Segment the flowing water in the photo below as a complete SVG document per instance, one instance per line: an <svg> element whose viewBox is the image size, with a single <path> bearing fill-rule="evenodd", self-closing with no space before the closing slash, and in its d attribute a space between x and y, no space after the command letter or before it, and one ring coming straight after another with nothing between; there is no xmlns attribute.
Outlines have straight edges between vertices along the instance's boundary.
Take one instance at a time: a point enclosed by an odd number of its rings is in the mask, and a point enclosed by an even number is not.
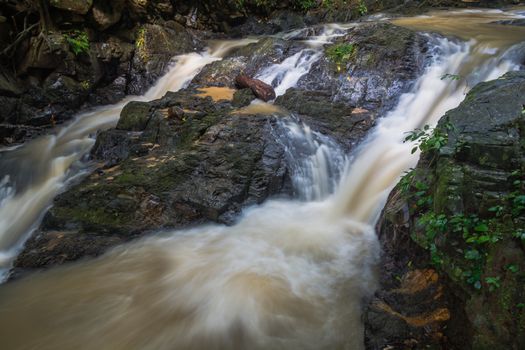
<svg viewBox="0 0 525 350"><path fill-rule="evenodd" d="M0 338L5 349L359 349L363 348L362 299L374 291L376 284L374 270L380 250L373 227L389 192L404 171L416 164L419 155L410 153L411 145L403 143L404 133L427 124L434 125L444 112L458 105L475 82L496 78L509 70L518 69L518 64L512 61L514 45L525 38L522 28L512 27L522 35L510 40L502 26L485 23L502 18L519 17L517 13L490 12L457 12L452 15L435 14L411 19L398 19L395 23L422 30L433 30L465 40L449 39L430 34L433 59L410 93L402 95L396 108L384 116L343 170L344 158L332 144L303 125L284 120L280 140L292 155L304 155L293 169L304 169L294 175L298 186L318 186L303 193L303 201L270 201L261 206L248 209L233 227L213 225L182 231L167 232L115 249L99 259L54 269L0 288ZM29 181L4 180L0 192L4 197L0 214L1 225L19 225L2 212L16 198L20 202L9 209L27 228L31 225L20 208L32 208L33 197L48 204L59 188L73 171L64 170L77 161L79 152L56 152L57 165L47 166L46 173L36 172L42 178ZM92 121L83 126L84 116L55 136L36 140L32 149L22 147L9 153L13 159L35 159L33 166L39 166L39 152L71 147L89 148L93 141L87 135L98 128L114 125L121 105L93 112ZM277 85L279 93L298 81L297 75L306 74L313 59L321 52L310 47L258 75ZM185 58L193 73L214 57L194 54L181 57L174 70L183 69ZM183 86L191 74L186 73L170 88ZM469 36L473 27L487 36ZM460 75L458 80L441 79L446 74ZM333 180L339 176L339 185L331 196ZM25 188L20 193L9 190L12 184ZM5 247L12 247L12 240L19 241L20 237L6 239ZM447 21L457 22L457 29L451 30ZM49 173L59 178L48 185ZM499 33L507 37L492 40ZM41 214L36 209L32 221ZM466 21L477 16L483 19Z"/></svg>

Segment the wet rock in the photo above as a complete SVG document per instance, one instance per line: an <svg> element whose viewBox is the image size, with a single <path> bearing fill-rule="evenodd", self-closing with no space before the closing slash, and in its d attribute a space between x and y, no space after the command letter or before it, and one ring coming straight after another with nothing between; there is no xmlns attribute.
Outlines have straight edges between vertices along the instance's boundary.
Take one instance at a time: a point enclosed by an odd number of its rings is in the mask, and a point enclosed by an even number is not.
<svg viewBox="0 0 525 350"><path fill-rule="evenodd" d="M83 15L87 13L90 9L93 3L93 0L50 0L49 2L51 6L64 10Z"/></svg>
<svg viewBox="0 0 525 350"><path fill-rule="evenodd" d="M152 107L148 103L144 102L138 102L134 101L127 104L122 110L120 118L116 127L116 129L120 130L135 131L142 131L145 129L148 122L150 120Z"/></svg>
<svg viewBox="0 0 525 350"><path fill-rule="evenodd" d="M200 73L193 79L191 86L197 87L208 86L227 86L233 88L235 87L235 79L240 73L252 76L271 64L277 62L281 61L299 50L299 46L284 40L270 37L261 39L256 42L234 50L225 56L222 60L214 62L204 67Z"/></svg>
<svg viewBox="0 0 525 350"><path fill-rule="evenodd" d="M404 342L416 340L418 349L429 345L439 348L465 348L480 349L493 348L518 349L525 341L525 312L522 306L524 296L525 247L522 232L525 225L525 211L517 204L523 194L524 140L525 72L511 72L496 80L478 85L472 89L459 107L446 113L438 125L438 130L447 135L447 145L437 151L423 154L410 182L402 189L399 185L391 194L379 226L380 236L384 250L381 288L368 311L367 340L370 349L394 347ZM389 297L400 288L398 278L414 269L434 268L443 284L431 308L413 298ZM409 325L407 317L428 315L429 310L447 309L450 317L436 320L431 327ZM426 196L432 197L432 204L418 204L416 184L423 184ZM405 327L391 332L379 329L392 317ZM435 236L429 233L437 219L446 224ZM377 303L387 304L389 308L377 309Z"/></svg>
<svg viewBox="0 0 525 350"><path fill-rule="evenodd" d="M120 21L124 8L126 4L126 0L117 0L109 1L99 0L95 0L93 7L92 14L93 18L97 24L97 26L100 30L104 30L117 23Z"/></svg>
<svg viewBox="0 0 525 350"><path fill-rule="evenodd" d="M154 24L147 24L138 28L135 43L136 50L133 58L128 93L139 95L149 86L165 72L173 57L181 54L195 51L201 48L202 44L181 26L174 22L167 26L162 26Z"/></svg>
<svg viewBox="0 0 525 350"><path fill-rule="evenodd" d="M79 254L73 253L75 244L82 245L90 236L94 247L99 236L102 240L99 250L86 252L89 256L99 254L107 248L106 242L123 242L159 229L175 228L209 221L230 224L243 207L262 202L270 196L289 191L289 185L282 147L275 138L273 129L277 121L274 117L262 115L239 116L231 113L235 110L229 101L218 103L209 98L197 97L197 91L189 89L176 93L168 93L163 99L147 103L132 102L124 108L117 129L100 133L92 153L96 161L105 163L103 167L56 199L54 206L46 216L41 230L32 239L16 264L18 268L42 267L77 259ZM72 232L65 240L58 239L51 249L47 243L50 233L64 231Z"/></svg>
<svg viewBox="0 0 525 350"><path fill-rule="evenodd" d="M260 80L251 78L243 74L237 76L235 81L237 86L240 88L250 88L255 96L260 99L266 102L275 99L276 96L275 91L272 86L267 84Z"/></svg>
<svg viewBox="0 0 525 350"><path fill-rule="evenodd" d="M356 108L347 104L338 102L332 102L332 95L327 91L317 91L303 90L296 88L291 88L283 95L276 99L275 104L286 108L286 109L295 113L310 126L314 129L333 137L349 152L365 135L368 130L374 125L375 119L374 114L370 111L360 108Z"/></svg>
<svg viewBox="0 0 525 350"><path fill-rule="evenodd" d="M234 106L239 108L242 107L249 105L256 97L253 93L251 89L245 88L247 89L242 89L235 92L233 97L232 104Z"/></svg>
<svg viewBox="0 0 525 350"><path fill-rule="evenodd" d="M401 93L408 90L414 80L422 70L425 60L427 48L426 41L423 37L410 30L387 23L363 23L354 28L345 36L337 41L333 45L351 45L353 52L341 62L330 58L329 54L314 64L310 73L301 79L298 86L303 89L329 91L335 101L339 101L370 110L387 110L394 106ZM332 45L325 47L329 49Z"/></svg>
<svg viewBox="0 0 525 350"><path fill-rule="evenodd" d="M494 22L495 23L505 25L506 25L525 26L525 19L514 19L510 20L505 20Z"/></svg>

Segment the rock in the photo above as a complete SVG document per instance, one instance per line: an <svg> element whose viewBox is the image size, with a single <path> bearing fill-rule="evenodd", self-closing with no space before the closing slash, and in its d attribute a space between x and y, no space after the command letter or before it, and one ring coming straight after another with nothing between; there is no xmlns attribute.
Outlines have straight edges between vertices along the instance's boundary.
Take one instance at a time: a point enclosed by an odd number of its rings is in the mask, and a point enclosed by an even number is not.
<svg viewBox="0 0 525 350"><path fill-rule="evenodd" d="M104 30L117 23L120 21L126 2L126 0L117 0L109 1L99 0L95 0L93 7L92 14L93 18L97 24L97 26L100 30Z"/></svg>
<svg viewBox="0 0 525 350"><path fill-rule="evenodd" d="M508 25L521 26L525 26L525 19L513 19L511 20L504 20L493 22L497 24Z"/></svg>
<svg viewBox="0 0 525 350"><path fill-rule="evenodd" d="M360 24L351 30L347 35L336 41L333 45L352 45L354 52L350 57L342 62L335 62L328 57L322 58L313 65L311 71L299 81L298 87L303 89L312 90L329 91L335 101L343 102L374 111L392 109L401 93L408 90L415 79L421 73L425 61L427 48L426 39L422 36L410 30L387 23L366 23ZM327 50L332 46L328 45Z"/></svg>
<svg viewBox="0 0 525 350"><path fill-rule="evenodd" d="M239 108L242 107L249 105L256 97L253 93L251 89L247 88L236 91L234 94L232 102L232 105Z"/></svg>
<svg viewBox="0 0 525 350"><path fill-rule="evenodd" d="M191 86L195 87L212 86L227 86L233 88L235 87L235 79L240 73L252 76L256 74L274 62L279 62L301 49L300 45L293 42L270 37L261 39L256 42L233 50L225 55L224 59L212 63L204 67L200 73L193 79Z"/></svg>
<svg viewBox="0 0 525 350"><path fill-rule="evenodd" d="M256 97L266 102L275 99L276 96L275 91L271 85L269 85L258 79L254 79L242 74L241 74L236 77L236 85L240 88L250 88Z"/></svg>
<svg viewBox="0 0 525 350"><path fill-rule="evenodd" d="M35 37L31 37L30 41L29 50L22 61L20 63L17 70L19 74L25 73L30 69L38 69L53 70L64 64L65 59L69 54L69 47L65 38L61 33L52 32L48 34L45 39L41 36Z"/></svg>
<svg viewBox="0 0 525 350"><path fill-rule="evenodd" d="M22 91L18 83L13 75L2 67L0 70L0 95L4 96L15 97L21 95Z"/></svg>
<svg viewBox="0 0 525 350"><path fill-rule="evenodd" d="M340 102L332 102L332 95L327 91L315 91L303 90L296 88L291 88L283 95L278 97L275 102L276 105L282 106L296 114L310 126L324 134L329 135L337 140L344 148L348 152L365 136L367 131L375 124L375 117L373 112L360 108L356 108Z"/></svg>
<svg viewBox="0 0 525 350"><path fill-rule="evenodd" d="M165 72L171 60L174 56L199 50L203 45L181 26L174 22L169 26L162 26L154 24L147 24L138 28L135 43L135 53L132 63L131 76L128 88L128 93L139 95Z"/></svg>
<svg viewBox="0 0 525 350"><path fill-rule="evenodd" d="M100 254L111 245L132 239L160 229L175 228L209 221L231 224L239 210L248 205L260 203L273 194L290 192L284 160L284 150L275 138L273 130L278 120L274 117L253 114L247 118L232 114L233 108L229 101L218 103L209 98L197 97L197 91L191 89L167 94L163 99L146 103L131 102L123 111L119 126L127 124L127 120L140 121L140 125L133 123L126 129L143 130L135 133L120 129L101 132L92 153L96 161L106 164L56 199L52 209L45 217L42 228L31 239L16 264L18 270L44 267L77 259L83 254L91 256ZM177 115L183 110L183 118L170 117L170 109ZM68 233L58 237L56 233ZM84 246L88 240L90 249Z"/></svg>
<svg viewBox="0 0 525 350"><path fill-rule="evenodd" d="M383 259L382 286L368 311L367 338L371 348L384 348L416 339L418 347L433 346L467 349L518 349L525 341L525 310L521 306L525 297L523 286L525 275L525 242L521 233L525 224L525 211L517 204L524 192L523 184L525 163L524 141L525 71L508 73L496 80L479 84L471 90L459 107L446 113L439 123L438 130L448 136L446 145L438 151L423 154L407 190L402 191L400 185L391 193L379 226L380 237L385 253ZM425 288L431 307L415 298L400 298L398 276L433 265L441 285L440 292L432 302L431 289ZM404 327L393 327L391 332L384 328L386 320L393 318L399 323L406 316L426 317L430 310L442 310L448 310L449 318L435 319L430 328L424 326L408 327L405 319ZM423 184L427 189L425 194L432 198L432 205L417 203L415 183ZM437 217L447 224L435 235L428 235L430 224L436 224ZM387 304L390 308L377 309L377 303Z"/></svg>
<svg viewBox="0 0 525 350"><path fill-rule="evenodd" d="M94 0L50 0L49 3L54 7L64 10L83 15L87 13L90 10Z"/></svg>
<svg viewBox="0 0 525 350"><path fill-rule="evenodd" d="M143 102L138 102L134 101L127 104L123 109L120 116L118 123L116 127L117 130L136 131L142 131L146 128L147 124L150 119L151 115L151 107L149 103Z"/></svg>

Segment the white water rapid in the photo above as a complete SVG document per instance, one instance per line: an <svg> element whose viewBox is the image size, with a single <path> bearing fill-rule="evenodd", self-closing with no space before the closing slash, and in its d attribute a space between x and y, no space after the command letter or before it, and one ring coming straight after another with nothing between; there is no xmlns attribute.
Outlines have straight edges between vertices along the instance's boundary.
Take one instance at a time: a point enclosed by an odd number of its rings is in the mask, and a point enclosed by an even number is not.
<svg viewBox="0 0 525 350"><path fill-rule="evenodd" d="M361 316L363 298L373 293L376 286L375 268L379 255L379 245L373 228L389 192L404 171L416 164L419 155L410 153L411 145L403 143L404 133L427 124L434 125L446 111L458 105L468 91L476 82L495 78L519 66L508 59L508 49L517 42L485 41L481 38L465 41L444 39L431 35L433 59L410 93L402 95L396 108L384 116L344 169L335 192L330 195L335 174L317 175L309 170L296 174L298 178L311 176L310 182L297 181L298 186L319 186L318 190L306 190L302 197L311 201L272 201L246 210L234 226L211 225L187 230L166 232L117 248L98 259L53 269L4 286L0 290L0 338L5 349L104 349L251 350L266 349L281 350L363 349L364 334ZM297 168L323 164L325 169L332 169L326 163L327 157L342 173L344 161L338 161L325 141L310 132L306 127L291 124L283 127L305 140L305 160L322 149L323 155L302 163ZM289 69L304 69L293 61L307 63L317 52L305 52L286 63L291 67L278 72L260 73L270 82L297 81ZM459 74L462 80L441 79L444 74ZM445 19L461 23L462 16ZM108 119L116 120L116 115L109 112ZM417 25L425 26L422 16Z"/></svg>

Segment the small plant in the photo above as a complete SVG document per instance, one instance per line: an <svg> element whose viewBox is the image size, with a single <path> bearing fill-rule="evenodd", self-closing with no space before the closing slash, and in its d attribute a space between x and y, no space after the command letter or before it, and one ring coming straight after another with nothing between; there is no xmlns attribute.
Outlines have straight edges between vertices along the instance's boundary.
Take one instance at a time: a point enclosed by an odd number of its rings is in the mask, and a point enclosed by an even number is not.
<svg viewBox="0 0 525 350"><path fill-rule="evenodd" d="M88 36L85 31L76 30L64 35L64 39L68 42L70 48L75 55L79 55L83 53L88 53L90 45Z"/></svg>
<svg viewBox="0 0 525 350"><path fill-rule="evenodd" d="M433 151L439 151L442 147L446 145L448 141L448 134L444 132L437 128L432 130L429 125L425 125L422 129L416 129L413 131L406 133L409 134L405 137L404 142L415 142L416 144L411 151L412 154L415 153L418 149L423 152ZM445 130L449 131L454 129L454 126L448 122L444 124Z"/></svg>
<svg viewBox="0 0 525 350"><path fill-rule="evenodd" d="M364 16L368 11L367 7L363 0L360 0L359 2L358 9L358 13L362 16Z"/></svg>
<svg viewBox="0 0 525 350"><path fill-rule="evenodd" d="M340 43L329 46L326 50L326 54L329 59L336 64L339 71L341 70L341 66L346 66L347 62L354 58L357 52L357 49L355 45L351 43Z"/></svg>
<svg viewBox="0 0 525 350"><path fill-rule="evenodd" d="M143 61L147 61L148 59L148 55L146 49L146 31L144 27L140 27L137 32L135 44L139 56L142 60Z"/></svg>
<svg viewBox="0 0 525 350"><path fill-rule="evenodd" d="M307 11L317 6L317 1L315 0L296 0L295 3L296 8L301 9L299 10Z"/></svg>
<svg viewBox="0 0 525 350"><path fill-rule="evenodd" d="M521 229L519 229L514 232L513 233L513 237L520 239L520 240L525 242L525 230Z"/></svg>
<svg viewBox="0 0 525 350"><path fill-rule="evenodd" d="M411 189L412 183L414 180L415 175L415 171L412 167L410 170L406 171L400 180L399 185L401 192L401 193L405 195L409 193L410 189Z"/></svg>
<svg viewBox="0 0 525 350"><path fill-rule="evenodd" d="M81 87L85 90L89 90L91 86L90 82L87 80L85 80L80 83Z"/></svg>
<svg viewBox="0 0 525 350"><path fill-rule="evenodd" d="M497 289L501 287L500 281L500 277L488 277L484 279L486 280L485 281L489 286L489 291L492 292Z"/></svg>

